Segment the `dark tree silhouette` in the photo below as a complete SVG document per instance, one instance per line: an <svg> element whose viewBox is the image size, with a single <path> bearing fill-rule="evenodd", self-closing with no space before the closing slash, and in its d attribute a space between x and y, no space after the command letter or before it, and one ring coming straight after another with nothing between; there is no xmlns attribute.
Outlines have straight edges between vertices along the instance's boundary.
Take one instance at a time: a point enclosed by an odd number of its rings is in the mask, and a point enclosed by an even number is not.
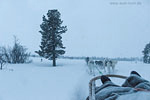
<svg viewBox="0 0 150 100"><path fill-rule="evenodd" d="M44 15L43 17L43 21L41 25L40 24L41 29L42 30L38 32L40 32L42 36L40 48L42 50L36 51L34 51L42 57L47 58L45 59L53 60L53 66L56 66L56 58L58 58L58 56L62 55L66 52L64 50L65 48L62 43L62 38L61 34L66 32L67 31L67 27L65 26L61 26L63 22L60 18L60 14L61 15L59 11L57 10L48 10L47 17L47 19Z"/></svg>
<svg viewBox="0 0 150 100"><path fill-rule="evenodd" d="M146 44L146 45L143 51L142 51L144 56L143 57L143 62L146 63L150 63L150 43Z"/></svg>

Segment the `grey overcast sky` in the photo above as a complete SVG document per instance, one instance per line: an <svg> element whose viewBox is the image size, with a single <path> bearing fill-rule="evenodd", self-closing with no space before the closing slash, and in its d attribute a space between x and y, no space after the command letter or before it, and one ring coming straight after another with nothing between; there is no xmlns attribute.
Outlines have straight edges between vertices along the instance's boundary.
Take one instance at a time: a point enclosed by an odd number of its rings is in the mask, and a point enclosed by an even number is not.
<svg viewBox="0 0 150 100"><path fill-rule="evenodd" d="M41 35L38 31L40 30L40 25L42 22L42 16L46 14L48 10L53 9L58 9L61 14L61 18L64 22L63 21L63 25L67 25L68 30L63 36L63 41L66 48L66 56L97 56L102 57L100 56L107 57L142 57L142 51L145 45L150 42L150 0L0 0L0 46L12 46L13 40L13 35L17 36L22 44L28 48L28 50L34 54L34 51L38 50L40 43L41 39Z"/></svg>

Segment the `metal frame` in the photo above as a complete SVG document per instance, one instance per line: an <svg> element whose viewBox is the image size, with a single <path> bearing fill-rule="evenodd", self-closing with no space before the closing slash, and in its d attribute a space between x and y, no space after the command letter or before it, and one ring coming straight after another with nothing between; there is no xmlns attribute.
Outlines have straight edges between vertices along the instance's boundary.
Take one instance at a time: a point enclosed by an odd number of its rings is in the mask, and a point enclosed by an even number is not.
<svg viewBox="0 0 150 100"><path fill-rule="evenodd" d="M102 76L96 76L98 77L94 77L94 78L90 80L89 85L89 100L95 100L95 88L96 86L95 81L102 78L100 77ZM113 77L118 78L127 79L127 77L125 76L120 75L108 74L109 75L104 75L108 77Z"/></svg>

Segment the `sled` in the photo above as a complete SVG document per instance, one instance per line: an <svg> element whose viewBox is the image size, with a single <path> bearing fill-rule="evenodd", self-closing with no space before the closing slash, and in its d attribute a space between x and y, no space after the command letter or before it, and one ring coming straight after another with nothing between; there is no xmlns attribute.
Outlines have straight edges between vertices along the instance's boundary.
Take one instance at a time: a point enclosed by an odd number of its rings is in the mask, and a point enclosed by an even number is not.
<svg viewBox="0 0 150 100"><path fill-rule="evenodd" d="M89 83L89 100L95 100L95 92L96 86L95 81L102 78L100 77L102 76L98 76L93 78L92 78ZM109 74L104 76L111 77L119 78L123 79L127 79L127 77L125 76L119 75Z"/></svg>

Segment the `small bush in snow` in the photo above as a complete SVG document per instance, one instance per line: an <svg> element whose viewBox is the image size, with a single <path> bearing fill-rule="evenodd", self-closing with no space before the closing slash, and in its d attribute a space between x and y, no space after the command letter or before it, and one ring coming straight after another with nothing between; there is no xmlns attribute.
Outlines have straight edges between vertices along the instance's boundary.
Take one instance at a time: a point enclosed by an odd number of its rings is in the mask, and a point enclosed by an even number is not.
<svg viewBox="0 0 150 100"><path fill-rule="evenodd" d="M12 64L21 63L26 63L31 62L29 59L30 55L31 54L27 52L27 48L26 48L20 44L16 38L15 36L14 39L14 44L12 48L11 47L5 48L7 47L1 47L3 48L3 52L2 55L4 56L4 60L8 63L14 63Z"/></svg>
<svg viewBox="0 0 150 100"><path fill-rule="evenodd" d="M4 48L2 47L0 47L0 69L1 71L4 65L5 65L6 61L4 53Z"/></svg>

